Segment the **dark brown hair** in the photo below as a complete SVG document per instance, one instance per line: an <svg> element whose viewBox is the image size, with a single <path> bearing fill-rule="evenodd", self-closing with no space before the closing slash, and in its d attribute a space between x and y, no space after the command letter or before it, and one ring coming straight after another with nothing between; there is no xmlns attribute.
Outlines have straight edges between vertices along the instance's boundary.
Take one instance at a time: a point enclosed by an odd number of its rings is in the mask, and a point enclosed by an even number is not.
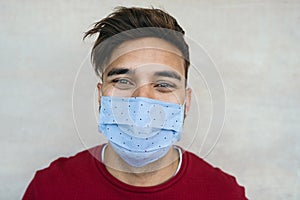
<svg viewBox="0 0 300 200"><path fill-rule="evenodd" d="M93 28L86 32L84 36L84 39L95 34L99 34L92 49L91 57L95 72L99 77L102 73L106 63L110 57L113 50L123 42L134 39L145 37L155 37L163 39L174 45L182 52L185 63L185 77L187 80L187 73L190 62L189 61L189 48L184 39L184 31L177 22L176 19L167 13L159 9L151 8L141 8L133 7L129 8L123 7L117 7L116 10L105 18L94 24Z"/></svg>

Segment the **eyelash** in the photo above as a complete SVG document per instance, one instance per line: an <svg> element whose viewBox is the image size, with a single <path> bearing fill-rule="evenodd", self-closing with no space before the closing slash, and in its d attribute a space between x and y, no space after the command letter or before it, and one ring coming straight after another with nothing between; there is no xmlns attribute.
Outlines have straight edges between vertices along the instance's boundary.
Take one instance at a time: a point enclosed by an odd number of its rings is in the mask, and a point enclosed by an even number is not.
<svg viewBox="0 0 300 200"><path fill-rule="evenodd" d="M121 90L125 90L132 89L132 88L134 85L134 83L131 83L133 82L125 78L115 78L117 79L113 79L111 82L113 83L114 87L115 87Z"/></svg>
<svg viewBox="0 0 300 200"><path fill-rule="evenodd" d="M154 86L156 87L169 88L174 88L174 85L167 83L159 83Z"/></svg>
<svg viewBox="0 0 300 200"><path fill-rule="evenodd" d="M173 83L161 82L163 83L158 83L153 86L160 92L165 93L172 92L175 88L176 90L176 85L172 84Z"/></svg>
<svg viewBox="0 0 300 200"><path fill-rule="evenodd" d="M133 84L128 80L123 78L120 78L112 80L113 83L118 83L125 84L120 81L126 81L128 83Z"/></svg>

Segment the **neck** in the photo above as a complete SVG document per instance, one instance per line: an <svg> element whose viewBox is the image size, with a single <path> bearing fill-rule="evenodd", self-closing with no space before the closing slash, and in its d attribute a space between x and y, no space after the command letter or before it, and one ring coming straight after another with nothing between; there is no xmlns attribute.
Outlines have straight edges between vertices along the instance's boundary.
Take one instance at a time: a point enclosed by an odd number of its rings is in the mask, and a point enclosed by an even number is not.
<svg viewBox="0 0 300 200"><path fill-rule="evenodd" d="M108 145L104 154L105 159L104 163L109 173L119 180L130 185L137 186L152 186L160 184L168 180L173 177L176 172L179 162L178 156L179 158L178 152L174 148L170 148L169 152L162 158L154 162L142 167L137 168L129 165L125 162L117 155L109 144Z"/></svg>

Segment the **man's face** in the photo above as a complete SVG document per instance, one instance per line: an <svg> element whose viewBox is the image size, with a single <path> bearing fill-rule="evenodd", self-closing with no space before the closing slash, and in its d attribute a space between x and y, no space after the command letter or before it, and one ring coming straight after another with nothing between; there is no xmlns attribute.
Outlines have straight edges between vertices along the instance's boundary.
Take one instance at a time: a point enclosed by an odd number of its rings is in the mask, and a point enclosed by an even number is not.
<svg viewBox="0 0 300 200"><path fill-rule="evenodd" d="M186 99L186 110L188 110L190 103L190 99L191 93L190 89L186 89L185 82L185 76L184 60L180 51L176 47L162 39L154 38L139 38L141 39L132 40L124 42L113 51L107 67L103 73L103 84L98 84L99 94L101 89L103 96L136 97L144 97L173 103L182 104Z"/></svg>

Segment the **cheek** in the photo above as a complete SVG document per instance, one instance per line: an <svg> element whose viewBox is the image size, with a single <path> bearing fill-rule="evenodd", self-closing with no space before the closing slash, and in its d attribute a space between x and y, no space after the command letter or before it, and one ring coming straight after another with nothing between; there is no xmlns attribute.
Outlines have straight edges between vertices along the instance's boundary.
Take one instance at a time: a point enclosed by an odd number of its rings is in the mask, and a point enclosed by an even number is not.
<svg viewBox="0 0 300 200"><path fill-rule="evenodd" d="M116 88L112 86L106 86L108 87L104 87L103 90L103 95L106 96L110 96L125 97L130 97L132 95L133 91L129 90L121 90Z"/></svg>
<svg viewBox="0 0 300 200"><path fill-rule="evenodd" d="M175 91L177 92L165 93L157 93L155 96L157 100L159 100L167 102L179 104L183 104L185 97L184 91Z"/></svg>

